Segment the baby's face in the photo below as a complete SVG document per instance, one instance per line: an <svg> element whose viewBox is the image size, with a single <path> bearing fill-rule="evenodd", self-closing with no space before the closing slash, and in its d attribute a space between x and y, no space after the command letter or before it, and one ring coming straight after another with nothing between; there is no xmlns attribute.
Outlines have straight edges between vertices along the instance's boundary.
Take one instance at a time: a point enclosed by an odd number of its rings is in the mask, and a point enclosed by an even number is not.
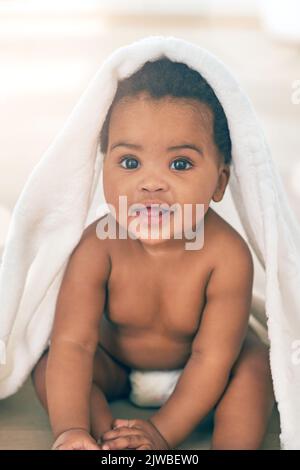
<svg viewBox="0 0 300 470"><path fill-rule="evenodd" d="M116 211L116 218L121 225L118 209L120 195L126 196L128 209L132 204L145 204L149 201L156 201L170 205L178 203L184 212L185 203L193 206L191 224L194 229L198 221L195 208L197 204L202 204L204 216L207 211L212 197L218 193L221 199L229 177L228 166L223 163L213 139L213 116L211 111L206 105L191 99L165 97L159 100L154 100L143 92L140 96L124 98L114 106L110 119L108 147L103 166L103 183L106 202L113 205ZM152 240L142 235L138 237L147 243L155 244L162 243L160 222L159 236ZM141 214L127 215L127 227L133 219ZM170 223L170 240L174 235L174 226ZM151 223L151 217L145 217L144 222L147 225ZM170 220L175 215L170 212Z"/></svg>

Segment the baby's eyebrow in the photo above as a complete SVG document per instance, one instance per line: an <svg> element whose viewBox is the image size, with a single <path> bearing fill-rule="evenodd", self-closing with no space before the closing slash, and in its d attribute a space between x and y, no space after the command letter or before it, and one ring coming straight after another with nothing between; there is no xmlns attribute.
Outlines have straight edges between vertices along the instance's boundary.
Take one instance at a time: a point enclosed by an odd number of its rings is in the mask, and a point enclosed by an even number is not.
<svg viewBox="0 0 300 470"><path fill-rule="evenodd" d="M176 145L168 147L167 150L179 150L184 148L188 148L189 149L194 150L200 154L203 155L203 153L202 149L194 144L188 143L184 143L182 144ZM117 143L111 145L110 150L113 150L114 148L122 146L138 150L142 150L144 147L140 145L122 141L123 142L115 142Z"/></svg>
<svg viewBox="0 0 300 470"><path fill-rule="evenodd" d="M144 148L140 145L131 143L123 142L118 142L116 143L111 145L110 150L112 150L117 147L123 146L139 150L141 150Z"/></svg>
<svg viewBox="0 0 300 470"><path fill-rule="evenodd" d="M178 150L183 148L187 148L193 150L194 150L200 154L203 155L203 153L202 149L194 144L193 144L185 143L187 144L182 144L174 146L168 147L168 150Z"/></svg>

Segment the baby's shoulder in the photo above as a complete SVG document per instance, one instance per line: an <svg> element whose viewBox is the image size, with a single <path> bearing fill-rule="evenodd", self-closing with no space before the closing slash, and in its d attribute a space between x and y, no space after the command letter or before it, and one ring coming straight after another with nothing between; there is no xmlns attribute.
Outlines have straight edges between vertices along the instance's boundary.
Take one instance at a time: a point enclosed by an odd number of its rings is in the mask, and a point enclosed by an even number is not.
<svg viewBox="0 0 300 470"><path fill-rule="evenodd" d="M88 225L83 231L78 246L81 245L86 247L94 248L96 251L100 246L102 250L108 249L107 244L105 238L99 236L99 225L105 223L106 218L106 214Z"/></svg>
<svg viewBox="0 0 300 470"><path fill-rule="evenodd" d="M128 247L128 240L124 238L118 236L118 229L111 225L111 218L109 214L105 214L97 219L93 222L87 226L83 232L80 242L90 249L95 251L96 256L98 252L100 256L105 252L109 257L111 262L115 253L120 253L121 250L126 251Z"/></svg>
<svg viewBox="0 0 300 470"><path fill-rule="evenodd" d="M251 252L247 242L238 231L221 216L211 209L209 225L209 235L211 238L212 244L211 242L212 249L215 254L215 259L217 264L226 264L230 266L238 260L242 263L249 264L253 264L253 260Z"/></svg>
<svg viewBox="0 0 300 470"><path fill-rule="evenodd" d="M96 279L102 280L107 277L110 269L110 259L109 250L105 239L99 238L97 234L97 225L101 218L88 225L83 231L79 241L75 246L71 253L68 264L68 271L79 271L84 272L87 278L91 280Z"/></svg>
<svg viewBox="0 0 300 470"><path fill-rule="evenodd" d="M225 220L214 212L213 217L214 224L211 233L213 233L211 246L214 253L213 262L213 266L206 291L207 298L232 298L241 298L245 299L251 296L254 276L254 265L252 255L248 244L241 234L236 230Z"/></svg>

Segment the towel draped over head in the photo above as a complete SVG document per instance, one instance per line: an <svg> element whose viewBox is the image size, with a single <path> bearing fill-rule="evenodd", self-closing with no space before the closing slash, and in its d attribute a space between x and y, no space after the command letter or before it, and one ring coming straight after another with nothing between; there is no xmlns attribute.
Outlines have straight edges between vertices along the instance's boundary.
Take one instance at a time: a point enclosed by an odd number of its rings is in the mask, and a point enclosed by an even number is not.
<svg viewBox="0 0 300 470"><path fill-rule="evenodd" d="M61 130L33 170L18 199L13 212L0 269L0 398L5 398L15 393L24 383L48 343L54 318L57 295L70 254L79 241L86 226L108 211L103 194L102 177L102 155L99 148L99 134L119 81L134 73L147 61L154 61L163 55L176 62L183 62L200 73L212 87L226 114L232 145L232 162L227 201L219 206L223 217L238 228L246 238L254 256L256 274L260 270L264 277L261 292L253 292L252 322L258 326L262 321L270 351L270 360L275 396L280 414L281 432L281 445L283 449L300 449L300 363L298 351L300 347L300 228L290 208L282 182L272 159L260 125L250 102L232 74L220 60L201 47L176 37L150 36L115 50L102 64L84 92Z"/></svg>

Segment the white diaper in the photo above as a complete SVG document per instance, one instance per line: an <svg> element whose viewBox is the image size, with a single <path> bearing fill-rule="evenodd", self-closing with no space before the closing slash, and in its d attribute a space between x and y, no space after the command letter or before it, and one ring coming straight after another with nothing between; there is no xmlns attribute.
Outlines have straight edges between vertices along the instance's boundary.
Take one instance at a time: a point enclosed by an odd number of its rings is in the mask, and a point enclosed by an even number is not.
<svg viewBox="0 0 300 470"><path fill-rule="evenodd" d="M184 369L177 369L175 370L132 370L129 375L131 386L131 391L129 397L130 401L136 405L142 407L158 407L164 404L173 391L180 376L183 370Z"/></svg>

